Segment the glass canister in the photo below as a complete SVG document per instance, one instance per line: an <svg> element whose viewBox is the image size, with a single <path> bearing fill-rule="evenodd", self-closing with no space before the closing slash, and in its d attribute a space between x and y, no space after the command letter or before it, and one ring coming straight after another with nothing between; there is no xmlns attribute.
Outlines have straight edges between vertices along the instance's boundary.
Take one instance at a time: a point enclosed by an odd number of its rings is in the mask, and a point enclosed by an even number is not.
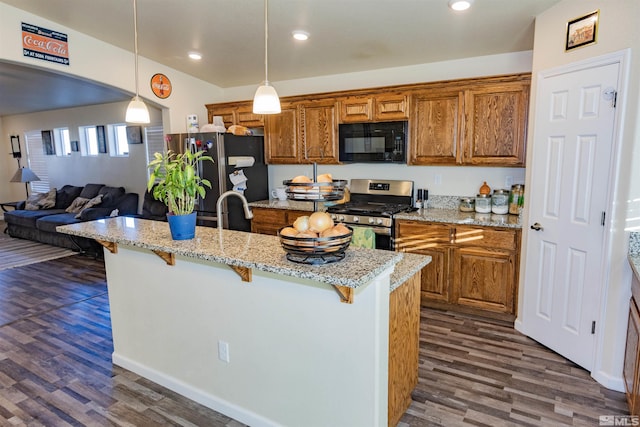
<svg viewBox="0 0 640 427"><path fill-rule="evenodd" d="M491 211L495 214L507 214L509 211L509 191L504 189L496 189L493 193L491 201L492 201Z"/></svg>
<svg viewBox="0 0 640 427"><path fill-rule="evenodd" d="M524 202L524 185L520 184L514 184L511 188L509 199L509 208L508 210L509 214L513 214L516 215L520 214L520 211L523 206Z"/></svg>
<svg viewBox="0 0 640 427"><path fill-rule="evenodd" d="M491 213L491 195L487 194L477 194L475 200L475 211L478 213Z"/></svg>
<svg viewBox="0 0 640 427"><path fill-rule="evenodd" d="M459 210L462 212L474 212L475 210L475 198L473 197L461 197L459 201Z"/></svg>

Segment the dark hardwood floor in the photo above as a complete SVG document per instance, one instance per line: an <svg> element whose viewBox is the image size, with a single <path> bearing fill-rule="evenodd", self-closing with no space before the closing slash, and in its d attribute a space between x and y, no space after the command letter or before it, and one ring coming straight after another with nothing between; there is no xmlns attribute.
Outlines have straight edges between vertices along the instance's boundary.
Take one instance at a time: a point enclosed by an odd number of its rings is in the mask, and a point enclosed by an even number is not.
<svg viewBox="0 0 640 427"><path fill-rule="evenodd" d="M222 426L237 427L243 424L193 402L111 363L112 346L107 292L103 262L79 255L0 272L0 426ZM501 425L576 426L598 426L598 416L628 414L624 395L602 388L583 370L513 330L511 326L502 322L431 310L422 309L420 356L420 381L413 394L413 402L401 421L400 426L497 426Z"/></svg>

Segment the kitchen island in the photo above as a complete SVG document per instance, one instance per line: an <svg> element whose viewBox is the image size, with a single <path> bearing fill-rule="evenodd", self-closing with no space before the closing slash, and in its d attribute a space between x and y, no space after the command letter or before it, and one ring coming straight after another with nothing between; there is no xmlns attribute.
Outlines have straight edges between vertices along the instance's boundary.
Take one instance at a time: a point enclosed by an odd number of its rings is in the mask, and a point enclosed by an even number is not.
<svg viewBox="0 0 640 427"><path fill-rule="evenodd" d="M410 258L394 252L348 248L344 260L332 264L311 266L289 262L276 237L198 226L195 239L185 241L172 241L167 223L122 217L58 227L58 231L99 241L104 246L114 345L113 362L209 407L252 426L294 425L385 426L398 420L390 400L407 402L407 384L417 378L418 279L404 280L429 262L429 257ZM415 350L404 360L405 349L395 352L390 343L406 341L397 339L396 334L415 338ZM399 383L404 383L403 398L391 399ZM401 301L394 301L391 295L409 299L411 309ZM397 289L390 293L392 272ZM394 271L396 265L405 267L405 271Z"/></svg>

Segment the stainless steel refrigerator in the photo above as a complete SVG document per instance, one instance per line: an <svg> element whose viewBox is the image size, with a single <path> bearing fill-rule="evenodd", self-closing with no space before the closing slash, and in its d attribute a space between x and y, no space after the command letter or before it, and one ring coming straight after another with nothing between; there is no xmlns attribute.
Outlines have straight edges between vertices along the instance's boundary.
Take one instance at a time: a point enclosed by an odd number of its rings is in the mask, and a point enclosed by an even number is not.
<svg viewBox="0 0 640 427"><path fill-rule="evenodd" d="M180 152L187 150L201 150L214 159L214 163L206 161L200 163L198 172L200 176L209 180L212 185L212 189L207 189L206 196L198 201L198 224L216 226L216 206L219 196L226 191L233 189L234 185L229 175L242 173L247 179L243 193L249 202L269 199L267 167L264 156L264 136L237 136L224 133L204 133L202 134L170 134L171 139L168 143L168 148ZM228 229L244 231L250 231L250 221L245 218L241 200L236 197L227 197L222 203L223 226ZM249 163L254 163L250 166L245 166Z"/></svg>

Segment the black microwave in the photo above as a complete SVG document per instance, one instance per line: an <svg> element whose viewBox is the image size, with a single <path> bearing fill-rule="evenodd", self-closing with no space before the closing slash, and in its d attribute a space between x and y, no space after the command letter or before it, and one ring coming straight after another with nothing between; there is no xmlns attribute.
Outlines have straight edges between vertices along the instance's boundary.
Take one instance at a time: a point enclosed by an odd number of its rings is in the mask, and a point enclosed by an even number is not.
<svg viewBox="0 0 640 427"><path fill-rule="evenodd" d="M344 162L373 162L406 163L407 121L399 121L395 122L339 124L339 161Z"/></svg>

